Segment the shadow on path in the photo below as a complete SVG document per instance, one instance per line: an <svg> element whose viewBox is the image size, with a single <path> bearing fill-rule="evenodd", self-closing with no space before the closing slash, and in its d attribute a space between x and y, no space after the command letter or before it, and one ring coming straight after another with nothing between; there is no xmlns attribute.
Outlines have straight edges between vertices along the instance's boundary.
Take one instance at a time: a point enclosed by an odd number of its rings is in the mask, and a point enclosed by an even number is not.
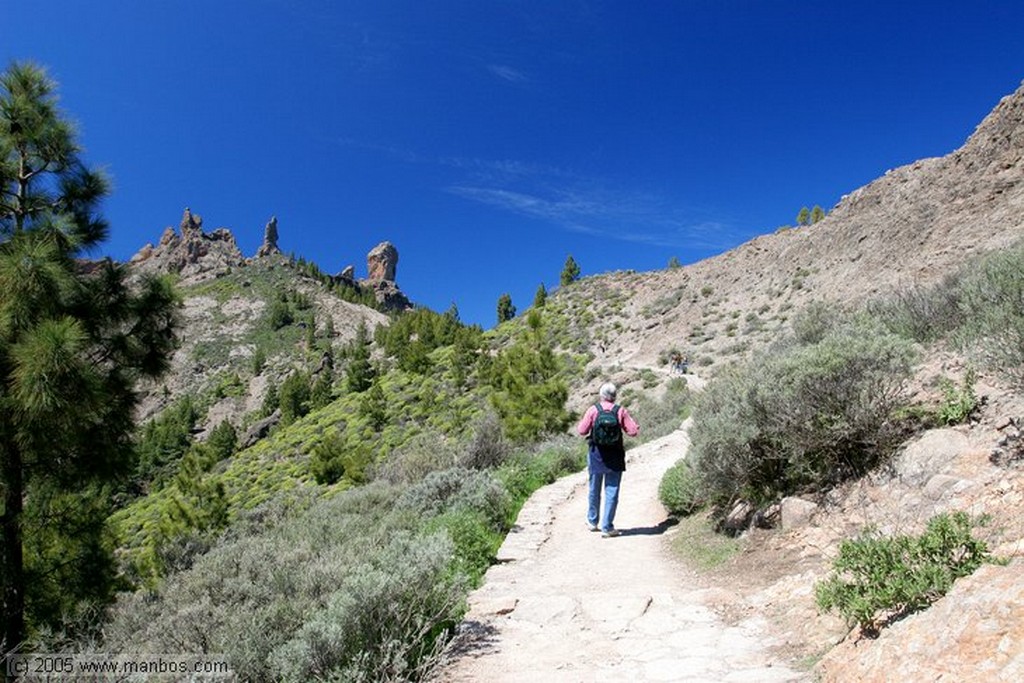
<svg viewBox="0 0 1024 683"><path fill-rule="evenodd" d="M678 519L674 518L668 518L656 525L651 527L637 527L626 529L621 529L620 537L633 536L647 536L660 535L664 533L670 528L678 524Z"/></svg>

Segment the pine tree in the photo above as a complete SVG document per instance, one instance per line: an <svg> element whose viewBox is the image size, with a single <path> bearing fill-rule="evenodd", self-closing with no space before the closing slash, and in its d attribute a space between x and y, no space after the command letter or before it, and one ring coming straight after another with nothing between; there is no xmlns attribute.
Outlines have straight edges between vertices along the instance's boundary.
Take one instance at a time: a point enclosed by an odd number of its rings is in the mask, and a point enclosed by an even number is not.
<svg viewBox="0 0 1024 683"><path fill-rule="evenodd" d="M544 434L564 430L569 423L570 417L564 407L569 394L566 385L559 375L560 365L558 359L545 339L542 315L536 310L532 310L527 319L529 334L500 352L495 358L488 371L488 381L495 390L490 399L501 421L505 435L511 440L524 442L536 439Z"/></svg>
<svg viewBox="0 0 1024 683"><path fill-rule="evenodd" d="M810 221L810 210L805 206L800 209L796 219L797 225L802 226L808 225Z"/></svg>
<svg viewBox="0 0 1024 683"><path fill-rule="evenodd" d="M310 383L309 378L305 373L297 372L289 375L281 384L279 395L279 407L281 411L281 426L287 426L308 413L310 396Z"/></svg>
<svg viewBox="0 0 1024 683"><path fill-rule="evenodd" d="M547 300L547 291L543 283L541 283L536 291L533 303L533 308L543 308Z"/></svg>
<svg viewBox="0 0 1024 683"><path fill-rule="evenodd" d="M346 380L349 391L359 393L370 388L374 377L374 371L371 359L369 336L365 323L361 322L357 330L356 336L349 349L349 363L346 370Z"/></svg>
<svg viewBox="0 0 1024 683"><path fill-rule="evenodd" d="M569 255L566 260L562 271L560 275L560 284L563 286L570 284L578 279L581 272L580 268L571 255Z"/></svg>
<svg viewBox="0 0 1024 683"><path fill-rule="evenodd" d="M109 261L87 263L80 258L107 238L108 226L96 211L109 186L103 175L82 163L73 127L57 106L56 87L41 68L25 63L14 63L0 77L0 387L0 489L4 490L0 516L0 589L3 605L3 632L0 638L6 648L18 647L32 627L74 619L80 602L108 600L113 592L113 562L103 520L110 510L110 483L131 472L136 380L158 376L166 369L175 341L176 296L167 280L147 279L135 288L128 285L126 268ZM57 576L65 585L53 585Z"/></svg>
<svg viewBox="0 0 1024 683"><path fill-rule="evenodd" d="M811 210L809 218L810 224L814 224L822 220L825 216L825 212L819 205L815 205Z"/></svg>
<svg viewBox="0 0 1024 683"><path fill-rule="evenodd" d="M516 310L512 302L511 295L506 292L499 297L497 305L497 319L498 325L514 318L516 314Z"/></svg>

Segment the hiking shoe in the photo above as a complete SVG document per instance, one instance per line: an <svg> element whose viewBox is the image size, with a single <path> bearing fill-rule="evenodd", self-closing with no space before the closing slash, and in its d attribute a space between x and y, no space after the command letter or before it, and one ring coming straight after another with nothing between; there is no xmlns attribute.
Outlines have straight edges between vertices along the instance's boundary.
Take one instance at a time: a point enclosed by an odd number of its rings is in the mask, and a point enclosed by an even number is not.
<svg viewBox="0 0 1024 683"><path fill-rule="evenodd" d="M587 526L587 527L591 532L595 532L599 531L598 525L592 524L591 525L588 521Z"/></svg>
<svg viewBox="0 0 1024 683"><path fill-rule="evenodd" d="M605 538L617 537L621 535L621 532L617 529L610 529L602 532L602 537Z"/></svg>

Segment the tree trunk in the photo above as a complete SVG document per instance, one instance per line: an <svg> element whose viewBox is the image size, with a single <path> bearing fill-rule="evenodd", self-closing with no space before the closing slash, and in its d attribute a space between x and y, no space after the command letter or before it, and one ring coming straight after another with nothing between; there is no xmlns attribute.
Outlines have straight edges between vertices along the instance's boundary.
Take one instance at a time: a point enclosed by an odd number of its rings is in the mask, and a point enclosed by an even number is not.
<svg viewBox="0 0 1024 683"><path fill-rule="evenodd" d="M0 638L0 654L13 650L23 641L25 634L24 609L25 605L25 585L22 528L23 494L23 473L21 452L11 439L5 436L0 461L4 500L3 514L0 518L0 581L3 593L3 632Z"/></svg>

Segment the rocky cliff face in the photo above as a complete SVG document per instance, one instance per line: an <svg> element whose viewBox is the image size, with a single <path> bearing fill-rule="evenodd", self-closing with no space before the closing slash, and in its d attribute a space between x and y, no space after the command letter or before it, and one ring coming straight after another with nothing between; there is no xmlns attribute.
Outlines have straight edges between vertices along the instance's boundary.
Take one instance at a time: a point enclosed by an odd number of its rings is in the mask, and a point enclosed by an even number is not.
<svg viewBox="0 0 1024 683"><path fill-rule="evenodd" d="M202 232L202 217L186 208L179 226L180 234L170 227L165 230L157 246L146 245L131 258L130 265L138 272L159 272L180 274L186 281L200 281L223 274L232 268L244 265L245 261L231 232L224 227L209 233Z"/></svg>
<svg viewBox="0 0 1024 683"><path fill-rule="evenodd" d="M398 261L398 251L391 242L386 241L379 244L367 254L367 262L368 278L372 281L395 281Z"/></svg>

